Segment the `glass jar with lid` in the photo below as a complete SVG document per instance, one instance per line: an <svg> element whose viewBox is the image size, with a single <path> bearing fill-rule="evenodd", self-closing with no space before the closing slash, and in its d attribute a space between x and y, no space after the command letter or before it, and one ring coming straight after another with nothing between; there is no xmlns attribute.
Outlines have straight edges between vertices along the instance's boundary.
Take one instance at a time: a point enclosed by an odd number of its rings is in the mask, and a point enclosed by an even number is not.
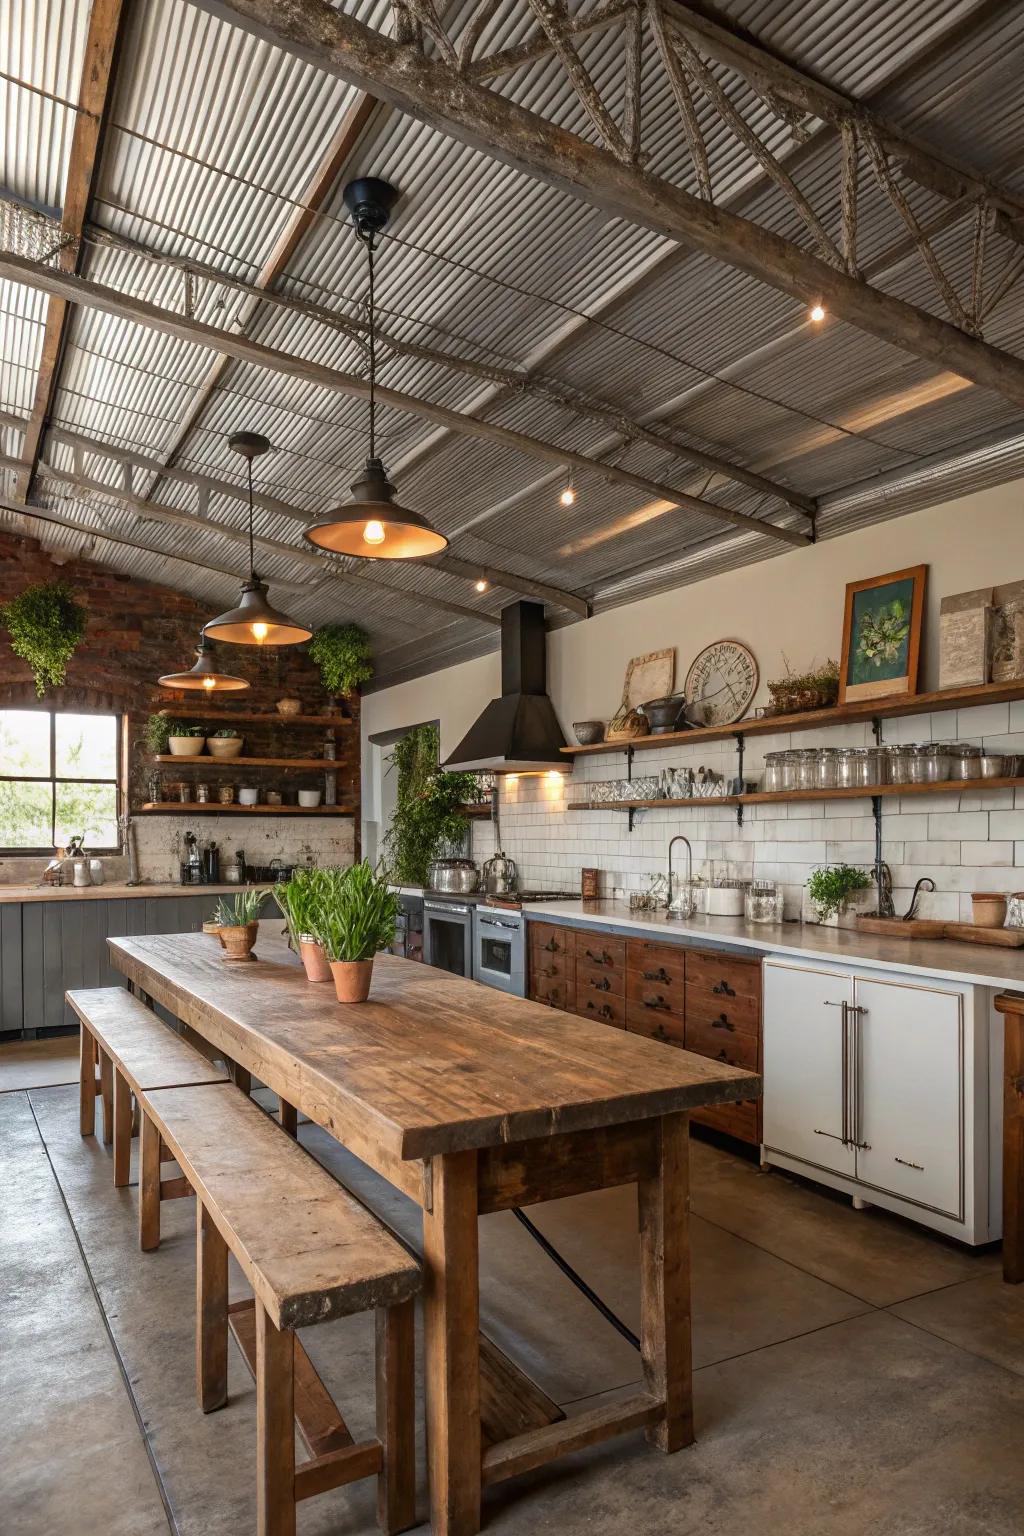
<svg viewBox="0 0 1024 1536"><path fill-rule="evenodd" d="M797 774L797 755L794 750L789 749L779 753L782 784L782 789L788 791L798 789Z"/></svg>
<svg viewBox="0 0 1024 1536"><path fill-rule="evenodd" d="M830 747L821 747L816 751L815 788L825 789L836 787L838 783L838 765L839 749Z"/></svg>
<svg viewBox="0 0 1024 1536"><path fill-rule="evenodd" d="M863 782L869 785L878 785L885 782L886 763L885 758L885 749L879 746L872 746L864 749L866 763Z"/></svg>
<svg viewBox="0 0 1024 1536"><path fill-rule="evenodd" d="M816 788L817 750L813 748L802 748L796 750L793 755L795 760L795 788L799 790L807 790Z"/></svg>
<svg viewBox="0 0 1024 1536"><path fill-rule="evenodd" d="M881 748L880 767L883 775L879 782L890 784L900 784L908 782L906 757L907 749L904 744L890 744Z"/></svg>
<svg viewBox="0 0 1024 1536"><path fill-rule="evenodd" d="M744 896L744 910L747 921L753 923L773 923L782 921L783 913L783 897L774 881L754 880Z"/></svg>
<svg viewBox="0 0 1024 1536"><path fill-rule="evenodd" d="M956 780L967 780L981 777L981 764L982 750L981 746L964 743L953 743L948 746L949 764L949 778Z"/></svg>
<svg viewBox="0 0 1024 1536"><path fill-rule="evenodd" d="M837 779L839 787L848 788L863 788L871 782L869 775L871 769L866 748L845 748L839 750Z"/></svg>
<svg viewBox="0 0 1024 1536"><path fill-rule="evenodd" d="M779 792L784 789L782 755L780 751L766 753L764 759L764 768L763 791L768 792Z"/></svg>

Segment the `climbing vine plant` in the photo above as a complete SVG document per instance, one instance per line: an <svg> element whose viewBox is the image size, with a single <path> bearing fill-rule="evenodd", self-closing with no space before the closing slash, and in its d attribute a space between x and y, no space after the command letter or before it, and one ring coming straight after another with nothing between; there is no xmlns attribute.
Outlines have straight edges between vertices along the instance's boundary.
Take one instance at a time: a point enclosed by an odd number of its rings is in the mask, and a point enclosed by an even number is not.
<svg viewBox="0 0 1024 1536"><path fill-rule="evenodd" d="M397 884L426 885L429 862L448 844L460 842L466 830L465 806L483 798L478 779L473 773L447 773L439 767L439 731L435 725L422 725L408 732L394 747L390 771L397 774L395 812L384 843L384 863Z"/></svg>

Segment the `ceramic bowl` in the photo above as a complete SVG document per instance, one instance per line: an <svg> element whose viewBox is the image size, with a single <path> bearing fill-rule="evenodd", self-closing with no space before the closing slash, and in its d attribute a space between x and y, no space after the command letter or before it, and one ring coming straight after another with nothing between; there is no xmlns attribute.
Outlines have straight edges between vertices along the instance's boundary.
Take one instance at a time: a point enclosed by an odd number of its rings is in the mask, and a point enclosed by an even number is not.
<svg viewBox="0 0 1024 1536"><path fill-rule="evenodd" d="M298 802L300 807L309 809L319 807L321 800L321 790L300 789L298 792Z"/></svg>
<svg viewBox="0 0 1024 1536"><path fill-rule="evenodd" d="M240 755L245 739L239 736L233 737L221 737L213 736L206 738L206 744L209 754L216 759L225 760L233 759Z"/></svg>
<svg viewBox="0 0 1024 1536"><path fill-rule="evenodd" d="M583 746L598 744L604 739L605 729L605 723L598 720L574 722L573 729L579 744Z"/></svg>

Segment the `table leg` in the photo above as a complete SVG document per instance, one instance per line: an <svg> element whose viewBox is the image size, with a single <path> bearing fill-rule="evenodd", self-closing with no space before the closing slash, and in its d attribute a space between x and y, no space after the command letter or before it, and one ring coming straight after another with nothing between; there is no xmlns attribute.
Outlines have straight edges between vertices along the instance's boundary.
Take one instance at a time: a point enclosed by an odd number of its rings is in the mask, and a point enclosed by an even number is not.
<svg viewBox="0 0 1024 1536"><path fill-rule="evenodd" d="M435 1157L432 1166L432 1209L423 1213L424 1270L425 1386L432 1536L475 1536L480 1528L481 1494L481 1445L478 1326L479 1314L477 1156L475 1150Z"/></svg>
<svg viewBox="0 0 1024 1536"><path fill-rule="evenodd" d="M1003 1138L1003 1279L1015 1285L1024 1282L1024 1016L1018 1011L1004 1013L1004 1115Z"/></svg>
<svg viewBox="0 0 1024 1536"><path fill-rule="evenodd" d="M255 1304L257 1415L257 1536L296 1536L296 1513L294 1482L294 1334L290 1329L278 1330L258 1299Z"/></svg>
<svg viewBox="0 0 1024 1536"><path fill-rule="evenodd" d="M641 1345L646 1389L665 1403L664 1417L646 1430L649 1441L669 1453L693 1442L692 1371L690 1316L689 1171L689 1117L684 1112L663 1116L660 1122L660 1150L656 1175L638 1184L641 1246Z"/></svg>

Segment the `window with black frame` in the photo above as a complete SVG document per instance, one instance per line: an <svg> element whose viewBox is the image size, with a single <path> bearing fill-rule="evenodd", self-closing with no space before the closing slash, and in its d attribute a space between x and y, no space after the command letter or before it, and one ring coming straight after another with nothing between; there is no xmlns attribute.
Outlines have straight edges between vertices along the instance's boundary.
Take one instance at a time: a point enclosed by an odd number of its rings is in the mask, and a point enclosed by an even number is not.
<svg viewBox="0 0 1024 1536"><path fill-rule="evenodd" d="M0 855L49 853L81 834L90 853L118 852L118 806L121 721L119 715L26 709L0 709Z"/></svg>

